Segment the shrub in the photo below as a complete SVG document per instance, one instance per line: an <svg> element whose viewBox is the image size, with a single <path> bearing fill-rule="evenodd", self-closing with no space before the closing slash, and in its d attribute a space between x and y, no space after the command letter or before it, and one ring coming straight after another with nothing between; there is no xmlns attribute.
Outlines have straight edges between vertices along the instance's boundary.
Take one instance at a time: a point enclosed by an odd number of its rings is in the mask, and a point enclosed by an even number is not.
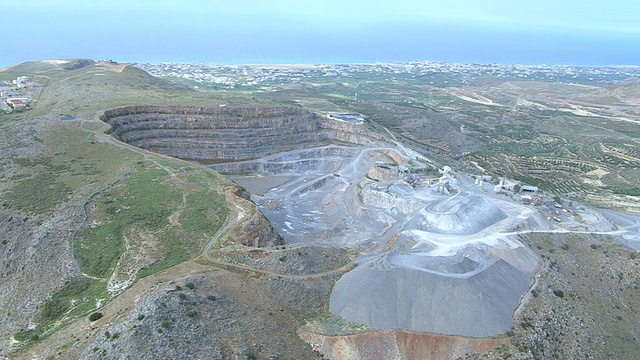
<svg viewBox="0 0 640 360"><path fill-rule="evenodd" d="M141 314L140 315L139 314L137 318L139 321L144 319L145 317L145 315Z"/></svg>
<svg viewBox="0 0 640 360"><path fill-rule="evenodd" d="M189 282L185 284L186 287L192 290L196 287L195 286L194 283L190 282Z"/></svg>
<svg viewBox="0 0 640 360"><path fill-rule="evenodd" d="M562 290L554 290L553 293L558 297L563 298L564 296L564 294Z"/></svg>
<svg viewBox="0 0 640 360"><path fill-rule="evenodd" d="M162 328L168 328L169 326L169 320L165 318L165 319L162 320L161 325Z"/></svg>
<svg viewBox="0 0 640 360"><path fill-rule="evenodd" d="M564 244L560 247L564 250L568 250L569 248L568 244Z"/></svg>
<svg viewBox="0 0 640 360"><path fill-rule="evenodd" d="M93 280L81 277L76 277L78 278L71 279L63 288L59 290L44 304L40 313L40 321L43 323L55 322L61 318L71 309L72 299L76 299L84 295L82 294L89 290L94 282Z"/></svg>
<svg viewBox="0 0 640 360"><path fill-rule="evenodd" d="M103 317L103 314L99 312L95 312L89 315L89 320L92 322L97 320Z"/></svg>
<svg viewBox="0 0 640 360"><path fill-rule="evenodd" d="M36 329L37 330L28 330L19 332L14 335L14 339L21 342L26 341L34 341L34 342L39 340L40 331Z"/></svg>
<svg viewBox="0 0 640 360"><path fill-rule="evenodd" d="M249 349L247 352L246 356L248 360L253 360L257 359L257 358L253 350Z"/></svg>
<svg viewBox="0 0 640 360"><path fill-rule="evenodd" d="M216 301L217 299L217 297L212 295L208 295L207 298L208 300L212 301Z"/></svg>
<svg viewBox="0 0 640 360"><path fill-rule="evenodd" d="M186 295L183 293L179 293L178 296L180 299L184 300L186 299Z"/></svg>

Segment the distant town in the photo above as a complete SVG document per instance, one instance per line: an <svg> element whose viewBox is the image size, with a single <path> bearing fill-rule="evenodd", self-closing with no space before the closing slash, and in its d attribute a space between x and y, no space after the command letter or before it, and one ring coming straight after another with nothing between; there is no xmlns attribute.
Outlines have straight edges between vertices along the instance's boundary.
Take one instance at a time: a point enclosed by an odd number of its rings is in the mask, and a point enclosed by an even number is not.
<svg viewBox="0 0 640 360"><path fill-rule="evenodd" d="M28 110L31 108L31 104L37 96L41 89L41 85L26 76L20 76L13 80L5 82L4 84L0 84L0 102L1 110L7 113Z"/></svg>
<svg viewBox="0 0 640 360"><path fill-rule="evenodd" d="M199 63L134 63L133 65L159 77L179 79L196 87L212 87L216 89L229 89L265 86L308 81L314 78L333 78L337 81L352 79L361 79L375 74L377 80L394 81L411 81L428 85L444 87L468 84L480 84L495 77L556 82L598 85L605 85L624 80L633 76L640 76L640 67L636 66L591 67L556 65L527 65L469 64L434 62L412 62L406 63L354 64L294 65L218 65Z"/></svg>

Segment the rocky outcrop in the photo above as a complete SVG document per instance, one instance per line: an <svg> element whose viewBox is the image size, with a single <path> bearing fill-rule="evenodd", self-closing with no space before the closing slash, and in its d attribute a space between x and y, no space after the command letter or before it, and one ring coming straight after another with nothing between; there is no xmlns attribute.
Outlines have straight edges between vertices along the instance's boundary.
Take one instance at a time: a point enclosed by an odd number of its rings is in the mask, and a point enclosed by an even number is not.
<svg viewBox="0 0 640 360"><path fill-rule="evenodd" d="M271 224L250 200L246 198L247 194L245 189L237 188L230 191L227 195L227 199L229 203L242 211L239 215L240 221L239 226L235 227L233 238L239 243L245 246L256 247L273 247L286 244L284 240L275 230Z"/></svg>
<svg viewBox="0 0 640 360"><path fill-rule="evenodd" d="M371 132L360 126L317 117L312 113L300 108L225 108L141 106L132 106L105 111L102 119L112 126L113 134L119 139L132 145L174 157L205 162L215 162L232 160L251 159L296 149L318 146L331 143L345 143L359 145L378 145L384 142L382 136Z"/></svg>
<svg viewBox="0 0 640 360"><path fill-rule="evenodd" d="M93 338L79 355L65 358L95 359L320 359L319 354L315 353L309 345L296 336L295 332L309 312L304 302L295 297L288 303L281 301L279 290L285 289L290 294L295 281L274 278L260 279L227 271L210 270L155 286L151 293L137 301L131 308L124 309L108 322L104 319L98 320L92 328L100 327L98 331L90 331ZM78 350L73 345L67 354Z"/></svg>
<svg viewBox="0 0 640 360"><path fill-rule="evenodd" d="M63 240L71 236L70 232L77 227L77 223L81 216L76 207L52 214L50 219L30 219L15 213L6 213L0 210L0 232L2 240L0 247L0 306L5 312L0 321L0 357L9 351L8 339L18 331L27 330L32 324L33 317L41 307L47 296L51 295L69 279L77 273L69 243Z"/></svg>
<svg viewBox="0 0 640 360"><path fill-rule="evenodd" d="M256 211L250 218L249 220L243 223L240 234L240 240L243 245L254 247L273 247L279 245L284 245L285 243L284 239L275 231L273 227L263 215L260 211Z"/></svg>

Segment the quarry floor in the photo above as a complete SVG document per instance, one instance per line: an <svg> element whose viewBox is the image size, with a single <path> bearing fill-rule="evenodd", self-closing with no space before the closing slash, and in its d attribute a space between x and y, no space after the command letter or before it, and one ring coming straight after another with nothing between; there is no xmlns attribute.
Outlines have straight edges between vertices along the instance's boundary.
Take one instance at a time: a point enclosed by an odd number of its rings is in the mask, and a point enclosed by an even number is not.
<svg viewBox="0 0 640 360"><path fill-rule="evenodd" d="M547 219L548 208L524 205L513 198L476 185L466 175L452 173L446 168L438 175L407 175L406 168L416 173L429 166L429 160L403 147L375 147L365 148L328 146L290 152L234 164L239 175L230 177L250 192L253 200L288 244L302 246L330 246L359 251L358 267L343 276L335 285L328 310L347 320L362 323L374 329L402 329L414 331L478 337L494 336L509 331L513 326L513 315L532 286L535 273L539 270L540 258L518 239L518 235L534 232L553 233L586 233L609 234L625 240L631 248L640 244L637 219L630 215L579 208L580 219L567 212L562 223Z"/></svg>

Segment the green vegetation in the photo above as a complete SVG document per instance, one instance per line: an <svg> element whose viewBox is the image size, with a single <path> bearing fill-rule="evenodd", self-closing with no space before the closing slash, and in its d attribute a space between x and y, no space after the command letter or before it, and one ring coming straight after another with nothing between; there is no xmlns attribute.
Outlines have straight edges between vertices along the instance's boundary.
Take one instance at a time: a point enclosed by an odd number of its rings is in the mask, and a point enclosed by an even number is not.
<svg viewBox="0 0 640 360"><path fill-rule="evenodd" d="M249 176L253 174L253 172L245 171L241 172L220 172L221 175L230 176Z"/></svg>
<svg viewBox="0 0 640 360"><path fill-rule="evenodd" d="M103 314L99 312L93 312L95 313L91 313L88 318L90 322L91 320L92 322L102 318L103 316Z"/></svg>
<svg viewBox="0 0 640 360"><path fill-rule="evenodd" d="M163 318L161 322L161 327L164 329L168 328L170 325L170 323L168 319L167 318Z"/></svg>
<svg viewBox="0 0 640 360"><path fill-rule="evenodd" d="M633 196L640 196L640 187L624 188L622 188L616 187L612 189L614 194L628 195Z"/></svg>
<svg viewBox="0 0 640 360"><path fill-rule="evenodd" d="M4 195L6 203L13 208L32 213L39 214L44 213L53 209L67 199L73 190L60 181L58 181L56 176L43 172L39 172L32 176L13 183Z"/></svg>
<svg viewBox="0 0 640 360"><path fill-rule="evenodd" d="M104 283L83 277L77 277L72 279L62 288L54 294L50 300L45 303L39 314L40 323L52 323L62 318L66 313L72 309L72 302L76 302L75 309L78 310L82 307L86 310L88 310L95 305L95 301L88 304L86 296L93 295L94 299L97 295L101 295L105 293ZM76 303L79 301L86 306Z"/></svg>
<svg viewBox="0 0 640 360"><path fill-rule="evenodd" d="M248 349L247 352L246 356L248 360L253 360L257 359L257 357L252 349Z"/></svg>
<svg viewBox="0 0 640 360"><path fill-rule="evenodd" d="M129 246L134 247L140 240L141 234L157 241L162 250L158 260L140 271L138 276L146 276L191 258L200 250L205 240L216 232L224 221L228 212L224 197L214 190L221 179L205 169L180 174L189 177L190 181L183 179L177 180L164 170L150 163L146 163L131 174L116 186L96 199L96 210L91 219L101 225L83 229L74 245L75 256L83 272L93 276L106 278L113 272L125 248L125 238L130 242ZM186 182L187 190L183 192L173 181ZM175 216L171 224L169 219L170 215Z"/></svg>
<svg viewBox="0 0 640 360"><path fill-rule="evenodd" d="M21 331L19 332L14 335L14 339L17 341L24 342L34 342L39 340L42 332L41 330L28 330L26 331Z"/></svg>
<svg viewBox="0 0 640 360"><path fill-rule="evenodd" d="M353 322L347 321L339 317L327 312L323 312L313 319L306 323L303 327L306 330L320 334L332 336L338 335L342 336L363 333L370 331L370 329L365 325Z"/></svg>
<svg viewBox="0 0 640 360"><path fill-rule="evenodd" d="M93 311L97 303L107 301L112 297L106 290L106 281L113 272L120 258L126 267L133 257L121 256L125 250L125 238L130 250L136 255L142 241L153 240L156 251L148 257L151 264L138 275L144 276L192 258L199 252L204 244L220 227L228 213L224 196L216 191L229 184L225 179L206 169L183 172L177 170L185 163L163 159L163 165L179 175L174 177L168 172L149 161L143 161L142 156L126 149L122 149L97 139L96 135L69 122L44 126L38 140L44 151L36 155L10 158L14 170L10 184L1 195L3 207L25 213L24 221L47 216L53 211L63 209L69 203L83 205L88 216L86 220L77 219L81 229L71 237L75 256L81 272L87 275L73 278L51 296L41 307L37 317L38 328L16 333L16 340L28 343L47 337L54 327L62 326L72 319L85 316L97 317ZM86 121L85 127L98 131L103 125Z"/></svg>
<svg viewBox="0 0 640 360"><path fill-rule="evenodd" d="M100 212L99 217L105 220L105 223L98 227L84 229L74 244L74 254L82 271L92 276L101 277L107 277L112 273L125 247L124 240L125 233L135 227L155 232L168 224L167 218L171 210L179 206L181 197L178 191L161 183L168 176L162 169L152 168L147 168L139 170L127 178L122 185L101 197L97 202L97 206Z"/></svg>
<svg viewBox="0 0 640 360"><path fill-rule="evenodd" d="M206 189L195 193L188 194L186 198L186 207L181 216L181 223L184 230L192 232L203 232L213 234L220 228L227 216L226 205L222 196L218 193L210 189Z"/></svg>
<svg viewBox="0 0 640 360"><path fill-rule="evenodd" d="M59 127L47 126L43 134L43 144L48 148L48 153L27 157L13 158L12 161L18 170L13 179L13 183L4 193L4 203L9 207L36 215L47 213L64 203L73 196L86 196L93 191L107 185L113 178L118 176L128 169L139 156L129 151L122 150L103 143L97 143L92 135L82 130L65 124Z"/></svg>
<svg viewBox="0 0 640 360"><path fill-rule="evenodd" d="M113 226L101 226L93 229L85 230L80 233L81 240L77 241L74 245L74 254L82 271L91 276L106 277L112 273L120 256L124 250L125 246L122 236L123 227L116 224Z"/></svg>
<svg viewBox="0 0 640 360"><path fill-rule="evenodd" d="M72 318L83 315L94 309L97 301L108 297L104 282L81 277L77 277L70 280L47 301L44 304L38 315L38 326L32 330L18 332L13 336L17 340L29 343L40 340L47 332L48 330L62 320L67 321ZM94 321L102 317L102 313L92 313L89 317L89 321Z"/></svg>

